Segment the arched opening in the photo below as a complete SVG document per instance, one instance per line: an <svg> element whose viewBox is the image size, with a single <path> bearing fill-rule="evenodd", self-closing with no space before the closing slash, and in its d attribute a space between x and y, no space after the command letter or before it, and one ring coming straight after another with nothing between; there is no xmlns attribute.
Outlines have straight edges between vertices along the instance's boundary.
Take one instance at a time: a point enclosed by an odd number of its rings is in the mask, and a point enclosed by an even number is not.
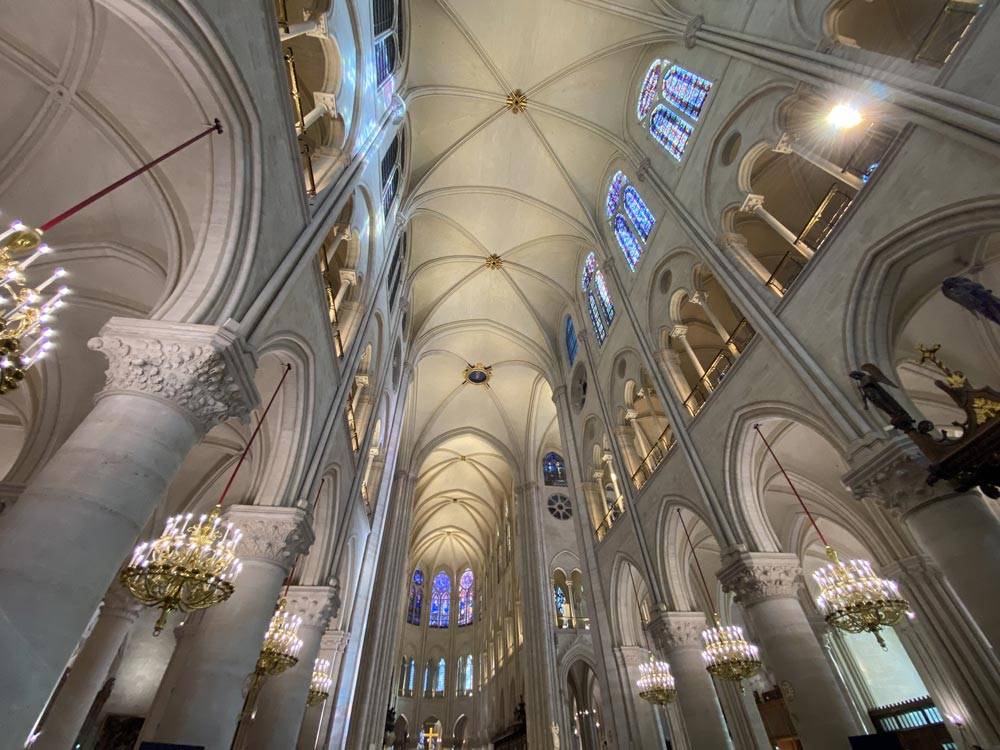
<svg viewBox="0 0 1000 750"><path fill-rule="evenodd" d="M635 489L641 489L663 461L675 443L675 437L661 400L646 369L640 367L638 383L630 381L625 384L624 403L624 431L626 455L634 452L638 460L631 474Z"/></svg>
<svg viewBox="0 0 1000 750"><path fill-rule="evenodd" d="M419 735L417 747L426 750L442 750L444 739L442 722L433 715L428 717L422 722L420 735Z"/></svg>
<svg viewBox="0 0 1000 750"><path fill-rule="evenodd" d="M579 659L569 667L565 694L568 700L568 707L573 729L573 737L571 747L581 750L599 750L604 747L605 733L601 712L601 696L599 683L596 675L588 663Z"/></svg>
<svg viewBox="0 0 1000 750"><path fill-rule="evenodd" d="M453 731L453 736L452 747L458 750L466 747L466 735L469 720L467 715L463 714L456 720Z"/></svg>
<svg viewBox="0 0 1000 750"><path fill-rule="evenodd" d="M602 540L625 512L624 494L619 484L619 477L615 466L609 438L596 418L592 418L585 424L583 444L586 446L583 464L585 476L591 477L591 481L582 484L587 500L598 541Z"/></svg>

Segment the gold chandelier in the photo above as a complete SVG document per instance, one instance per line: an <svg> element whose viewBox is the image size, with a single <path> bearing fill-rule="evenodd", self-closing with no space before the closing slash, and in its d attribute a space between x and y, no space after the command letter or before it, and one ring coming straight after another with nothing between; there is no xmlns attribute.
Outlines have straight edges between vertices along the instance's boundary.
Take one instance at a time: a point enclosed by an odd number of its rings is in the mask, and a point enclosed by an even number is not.
<svg viewBox="0 0 1000 750"><path fill-rule="evenodd" d="M651 655L649 663L639 665L640 676L636 683L639 691L639 697L648 702L655 705L663 705L673 702L677 696L675 682L667 662L655 660Z"/></svg>
<svg viewBox="0 0 1000 750"><path fill-rule="evenodd" d="M8 230L0 234L0 338L0 394L16 389L30 367L44 356L53 345L54 329L45 324L53 320L56 310L65 304L64 299L70 292L69 287L61 286L54 292L45 291L58 280L68 275L64 269L58 268L46 279L36 285L29 283L25 272L28 267L42 256L52 252L50 247L41 243L42 232L15 220Z"/></svg>
<svg viewBox="0 0 1000 750"><path fill-rule="evenodd" d="M282 597L271 620L265 636L264 643L257 661L256 674L260 676L275 676L296 665L303 642L297 633L302 623L302 617L288 612L286 599Z"/></svg>
<svg viewBox="0 0 1000 750"><path fill-rule="evenodd" d="M171 611L187 612L212 606L228 599L234 591L233 582L243 566L234 552L242 534L231 522L222 524L217 505L209 515L202 515L195 524L191 513L173 516L167 520L163 533L157 540L138 544L129 565L120 573L120 581L138 601L148 606L160 608L161 613L154 627L154 634L159 636Z"/></svg>
<svg viewBox="0 0 1000 750"><path fill-rule="evenodd" d="M887 647L880 633L881 627L894 625L909 608L908 602L901 597L897 582L879 577L868 560L851 560L842 562L819 528L816 522L758 425L753 425L786 480L825 548L829 562L814 573L814 579L821 589L816 601L828 624L841 630L852 633L871 632L884 651Z"/></svg>
<svg viewBox="0 0 1000 750"><path fill-rule="evenodd" d="M868 560L855 560L841 561L835 550L827 546L826 551L829 563L815 572L813 576L820 589L816 602L827 623L841 630L852 633L871 632L882 648L887 648L880 632L881 627L891 625L898 621L909 608L908 602L900 595L898 585L895 581L879 577Z"/></svg>
<svg viewBox="0 0 1000 750"><path fill-rule="evenodd" d="M713 613L714 626L703 631L702 636L704 647L702 657L708 672L715 678L738 683L742 692L742 681L757 674L762 667L758 647L745 639L742 628L734 625L723 626L718 613ZM703 586L707 601L711 602L712 598L690 535L680 509L678 507L677 514L689 545L696 568Z"/></svg>
<svg viewBox="0 0 1000 750"><path fill-rule="evenodd" d="M330 661L323 659L317 659L314 663L314 667L310 684L307 701L307 706L314 706L327 700L332 686L332 678L330 673L331 667Z"/></svg>
<svg viewBox="0 0 1000 750"><path fill-rule="evenodd" d="M742 628L734 625L724 627L716 617L716 626L703 631L702 638L704 645L702 656L708 672L715 678L739 683L757 674L762 667L758 647L745 639Z"/></svg>
<svg viewBox="0 0 1000 750"><path fill-rule="evenodd" d="M168 518L163 533L155 541L138 544L129 564L121 571L119 579L138 601L150 607L160 607L161 613L154 627L154 636L162 632L170 612L175 610L185 612L211 607L227 600L234 591L234 582L242 567L235 551L243 533L230 522L222 524L221 513L225 498L261 429L268 413L291 368L288 364L232 472L216 505L208 515L202 515L197 523L192 523L193 513L181 514Z"/></svg>

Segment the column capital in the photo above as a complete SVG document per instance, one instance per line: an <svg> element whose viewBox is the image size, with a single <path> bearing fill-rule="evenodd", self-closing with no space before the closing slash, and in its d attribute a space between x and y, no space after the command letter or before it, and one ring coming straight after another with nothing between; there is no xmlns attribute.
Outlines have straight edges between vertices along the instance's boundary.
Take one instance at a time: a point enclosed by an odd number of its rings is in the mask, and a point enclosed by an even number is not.
<svg viewBox="0 0 1000 750"><path fill-rule="evenodd" d="M298 555L307 552L314 539L307 512L301 508L293 507L234 505L226 509L225 517L244 533L236 551L242 561L253 560L275 564L289 571Z"/></svg>
<svg viewBox="0 0 1000 750"><path fill-rule="evenodd" d="M287 603L288 610L302 617L303 626L325 631L331 619L336 616L341 603L337 586L290 586L285 598Z"/></svg>
<svg viewBox="0 0 1000 750"><path fill-rule="evenodd" d="M776 153L784 154L788 154L792 153L792 145L795 139L791 133L784 131L771 150Z"/></svg>
<svg viewBox="0 0 1000 750"><path fill-rule="evenodd" d="M242 337L228 327L174 323L113 317L103 326L99 335L88 342L88 348L102 353L108 360L105 387L96 398L123 393L132 393L162 401L181 411L202 434L232 416L247 421L251 409L261 400L252 378L256 367L255 356Z"/></svg>
<svg viewBox="0 0 1000 750"><path fill-rule="evenodd" d="M516 493L522 496L526 496L529 495L535 491L537 487L537 482L529 480L517 485L515 489Z"/></svg>
<svg viewBox="0 0 1000 750"><path fill-rule="evenodd" d="M131 624L137 620L143 609L142 605L124 588L116 581L109 589L103 600L101 608L101 616L108 615L121 618Z"/></svg>
<svg viewBox="0 0 1000 750"><path fill-rule="evenodd" d="M739 210L740 212L747 213L755 213L764 207L764 202L765 198L763 195L748 193L743 202Z"/></svg>
<svg viewBox="0 0 1000 750"><path fill-rule="evenodd" d="M685 338L688 332L688 325L678 324L672 327L669 334L672 338L676 338L681 339Z"/></svg>
<svg viewBox="0 0 1000 750"><path fill-rule="evenodd" d="M633 670L639 666L648 662L650 658L650 651L644 647L634 646L613 647L620 655L626 667Z"/></svg>
<svg viewBox="0 0 1000 750"><path fill-rule="evenodd" d="M566 396L568 391L566 386L562 384L552 387L552 401L557 404Z"/></svg>
<svg viewBox="0 0 1000 750"><path fill-rule="evenodd" d="M689 297L690 301L699 306L703 307L708 304L708 292L703 290L695 290Z"/></svg>
<svg viewBox="0 0 1000 750"><path fill-rule="evenodd" d="M701 635L707 626L707 618L703 612L654 611L647 627L657 646L666 654L679 649L701 649L703 645Z"/></svg>
<svg viewBox="0 0 1000 750"><path fill-rule="evenodd" d="M801 567L797 555L782 553L759 553L737 552L723 557L724 567L717 575L725 591L734 593L736 601L743 606L751 606L767 600L781 598L796 598L800 584Z"/></svg>
<svg viewBox="0 0 1000 750"><path fill-rule="evenodd" d="M345 651L350 639L350 633L342 630L328 630L322 637L320 646L321 652L333 654L338 653L342 653Z"/></svg>
<svg viewBox="0 0 1000 750"><path fill-rule="evenodd" d="M925 504L953 495L953 491L947 486L933 487L927 484L928 461L909 441L894 440L889 442L876 444L868 453L855 463L855 467L841 478L857 499L878 502L900 517L904 517Z"/></svg>

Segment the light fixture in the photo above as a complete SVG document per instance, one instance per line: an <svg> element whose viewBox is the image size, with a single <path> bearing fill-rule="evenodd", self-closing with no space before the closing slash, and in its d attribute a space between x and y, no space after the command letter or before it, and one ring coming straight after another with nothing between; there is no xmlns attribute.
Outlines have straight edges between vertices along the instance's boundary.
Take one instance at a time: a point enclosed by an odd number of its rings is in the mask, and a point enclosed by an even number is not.
<svg viewBox="0 0 1000 750"><path fill-rule="evenodd" d="M269 411L291 368L291 364L286 364L282 375L224 488L217 503L209 514L201 516L197 523L193 523L193 513L181 514L168 518L162 534L156 540L141 543L136 547L130 562L120 573L119 580L139 602L147 606L160 608L161 612L154 626L154 635L160 635L172 610L187 612L210 607L227 600L234 592L234 582L242 567L235 550L243 533L231 523L222 523L221 514L225 498L259 433Z"/></svg>
<svg viewBox="0 0 1000 750"><path fill-rule="evenodd" d="M302 623L302 617L288 612L284 595L279 601L275 612L269 624L257 662L255 672L258 677L275 676L296 665L303 642L297 633Z"/></svg>
<svg viewBox="0 0 1000 750"><path fill-rule="evenodd" d="M330 661L323 659L317 659L314 663L314 667L310 684L307 701L307 705L314 706L327 700L332 686L332 678L330 673L331 665Z"/></svg>
<svg viewBox="0 0 1000 750"><path fill-rule="evenodd" d="M820 589L816 602L827 623L841 630L852 633L868 632L873 634L884 651L888 649L880 633L881 627L894 625L909 609L909 603L901 596L897 582L877 576L869 560L840 561L837 554L820 530L815 520L758 425L754 427L781 472L824 546L829 562L813 574Z"/></svg>
<svg viewBox="0 0 1000 750"><path fill-rule="evenodd" d="M758 647L745 639L742 628L738 626L723 626L718 614L713 612L714 626L702 631L703 650L702 657L709 674L718 679L738 683L742 692L742 681L756 675L762 667ZM692 556L708 602L713 601L708 587L689 532L680 509L678 507L677 514L691 550Z"/></svg>
<svg viewBox="0 0 1000 750"><path fill-rule="evenodd" d="M677 696L675 682L667 662L656 660L651 655L649 663L639 664L640 676L636 683L639 691L639 697L646 701L655 705L663 705L673 702Z"/></svg>
<svg viewBox="0 0 1000 750"><path fill-rule="evenodd" d="M845 103L838 103L832 107L826 117L826 122L833 127L840 130L844 130L852 128L861 123L863 119L861 112L853 106Z"/></svg>

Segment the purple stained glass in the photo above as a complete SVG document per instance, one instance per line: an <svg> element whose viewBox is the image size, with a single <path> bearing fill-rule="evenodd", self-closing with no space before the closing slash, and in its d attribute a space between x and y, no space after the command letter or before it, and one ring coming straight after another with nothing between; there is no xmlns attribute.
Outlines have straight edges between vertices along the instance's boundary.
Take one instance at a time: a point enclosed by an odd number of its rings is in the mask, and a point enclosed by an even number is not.
<svg viewBox="0 0 1000 750"><path fill-rule="evenodd" d="M705 102L712 86L712 81L702 78L679 66L673 64L664 78L663 87L663 94L665 99L679 110L696 121L701 113Z"/></svg>
<svg viewBox="0 0 1000 750"><path fill-rule="evenodd" d="M637 116L640 121L646 117L651 109L658 94L661 74L664 62L660 60L655 60L650 66L644 79L637 104Z"/></svg>
<svg viewBox="0 0 1000 750"><path fill-rule="evenodd" d="M598 270L595 275L595 280L597 289L602 305L606 320L609 326L613 322L615 314L615 309L608 290L606 284L603 274Z"/></svg>
<svg viewBox="0 0 1000 750"><path fill-rule="evenodd" d="M622 172L618 171L612 179L609 185L606 204L607 215L609 219L617 212L620 201L621 201L622 191L628 184L628 180Z"/></svg>
<svg viewBox="0 0 1000 750"><path fill-rule="evenodd" d="M588 310L595 336L599 344L603 344L606 337L606 330L600 315L595 297L591 291L587 293Z"/></svg>
<svg viewBox="0 0 1000 750"><path fill-rule="evenodd" d="M449 625L451 590L451 583L449 575L442 571L435 576L432 587L429 619L428 626L446 629Z"/></svg>
<svg viewBox="0 0 1000 750"><path fill-rule="evenodd" d="M581 281L581 286L584 291L588 290L591 284L597 268L596 256L592 251L585 260Z"/></svg>
<svg viewBox="0 0 1000 750"><path fill-rule="evenodd" d="M466 569L460 577L458 626L463 626L472 624L473 620L474 607L473 602L473 592L474 576L471 569Z"/></svg>
<svg viewBox="0 0 1000 750"><path fill-rule="evenodd" d="M407 615L407 623L415 625L419 625L421 621L422 611L423 587L423 574L421 570L416 569L412 577L410 588Z"/></svg>
<svg viewBox="0 0 1000 750"><path fill-rule="evenodd" d="M634 271L642 254L642 248L639 241L623 217L619 214L615 220L614 230L617 241L622 251L631 270Z"/></svg>
<svg viewBox="0 0 1000 750"><path fill-rule="evenodd" d="M655 224L656 219L648 208L638 192L633 186L629 185L625 188L623 197L625 213L631 221L642 241L645 242L649 237Z"/></svg>
<svg viewBox="0 0 1000 750"><path fill-rule="evenodd" d="M654 139L676 159L680 161L693 130L692 126L677 115L669 110L663 105L658 105L650 118L650 132Z"/></svg>

